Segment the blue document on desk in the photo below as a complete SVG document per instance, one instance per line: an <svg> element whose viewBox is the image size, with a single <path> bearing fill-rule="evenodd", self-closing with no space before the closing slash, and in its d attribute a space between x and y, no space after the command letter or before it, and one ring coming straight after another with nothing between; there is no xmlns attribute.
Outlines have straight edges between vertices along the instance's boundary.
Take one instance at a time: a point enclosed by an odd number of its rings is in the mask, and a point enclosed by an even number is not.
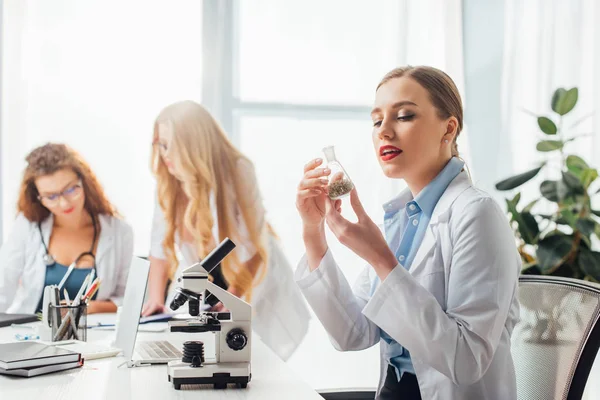
<svg viewBox="0 0 600 400"><path fill-rule="evenodd" d="M116 320L116 314L112 313L106 313L102 314L93 314L88 316L87 324L88 328L95 328L114 327ZM166 322L174 318L174 314L166 313L161 314L157 314L146 317L141 317L138 324L148 324L153 323Z"/></svg>

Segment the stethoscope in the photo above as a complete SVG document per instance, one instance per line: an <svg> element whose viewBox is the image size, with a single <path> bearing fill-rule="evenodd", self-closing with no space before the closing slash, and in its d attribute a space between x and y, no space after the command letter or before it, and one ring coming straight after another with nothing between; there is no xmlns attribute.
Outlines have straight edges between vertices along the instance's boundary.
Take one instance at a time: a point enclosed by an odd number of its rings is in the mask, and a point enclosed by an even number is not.
<svg viewBox="0 0 600 400"><path fill-rule="evenodd" d="M62 286L68 277L68 276L75 267L80 260L85 257L91 257L93 261L92 269L96 267L96 260L95 256L93 252L96 242L98 233L96 219L92 216L92 221L94 232L93 240L89 251L81 253L72 263L69 268L62 281L60 286ZM44 264L48 267L54 265L56 261L49 251L44 239L41 227L41 221L38 224L38 229L40 234L41 240L45 250L45 254L42 256Z"/></svg>

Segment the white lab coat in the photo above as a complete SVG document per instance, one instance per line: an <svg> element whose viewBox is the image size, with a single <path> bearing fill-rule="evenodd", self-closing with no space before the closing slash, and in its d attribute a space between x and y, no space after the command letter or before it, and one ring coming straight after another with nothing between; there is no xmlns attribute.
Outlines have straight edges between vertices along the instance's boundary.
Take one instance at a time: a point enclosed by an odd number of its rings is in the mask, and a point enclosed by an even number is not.
<svg viewBox="0 0 600 400"><path fill-rule="evenodd" d="M0 312L21 313L34 313L43 292L46 273L46 266L43 260L45 253L37 223L31 222L20 213L14 223L12 231L0 249ZM97 300L111 300L118 306L122 304L129 269L133 253L133 231L129 224L122 220L111 216L99 215L100 229L96 254L96 270L101 283L97 296ZM51 215L40 224L45 243L49 244L53 223L53 216Z"/></svg>
<svg viewBox="0 0 600 400"><path fill-rule="evenodd" d="M253 290L251 304L253 309L252 326L263 342L284 360L287 360L300 344L307 332L310 314L302 295L294 280L293 269L285 255L277 238L266 232L267 237L268 263L266 276ZM258 226L265 226L265 212L252 165L244 160L239 160L238 167L247 185L246 193L253 203ZM257 252L249 238L249 234L240 211L237 207L231 211L236 221L239 238L230 238L235 241L238 259L243 264ZM157 200L155 207L152 231L150 256L160 259L167 259L162 245L166 234L166 220ZM183 259L175 274L175 282L184 269L200 261L193 244L184 242L176 234L176 241L179 252ZM218 214L214 195L210 195L210 207L214 223L212 232L215 243L219 243ZM174 289L173 284L166 301L169 305ZM229 196L235 196L230 187Z"/></svg>
<svg viewBox="0 0 600 400"><path fill-rule="evenodd" d="M352 290L329 250L316 270L310 272L305 256L300 262L296 272L296 279L304 295L329 334L335 348L342 351L365 349L379 342L381 350L379 393L384 380L387 366L383 356L386 343L380 337L380 327L410 352L423 400L443 400L507 400L516 399L516 377L510 350L510 336L519 316L517 293L521 263L507 219L496 202L485 193L473 187L466 173L462 171L452 182L440 199L434 211L424 238L409 271L398 265L370 296L376 275L371 266L366 267Z"/></svg>

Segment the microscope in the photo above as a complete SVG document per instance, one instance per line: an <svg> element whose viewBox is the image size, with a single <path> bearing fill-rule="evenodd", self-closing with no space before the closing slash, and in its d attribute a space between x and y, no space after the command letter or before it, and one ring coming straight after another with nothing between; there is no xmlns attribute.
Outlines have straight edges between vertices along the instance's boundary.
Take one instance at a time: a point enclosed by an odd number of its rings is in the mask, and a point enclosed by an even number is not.
<svg viewBox="0 0 600 400"><path fill-rule="evenodd" d="M227 237L202 261L184 270L178 281L179 286L170 305L171 309L176 310L188 302L191 319L169 321L170 332L185 332L190 333L211 332L215 333L215 361L210 360L204 361L204 343L198 340L186 341L184 345L182 360L168 362L168 377L176 390L180 390L182 384L213 384L215 388L224 389L231 383L245 389L251 378L251 306L246 302L214 284L208 278L208 273L213 269L235 248L235 244ZM211 294L217 297L230 312L222 313L204 311L205 290L209 290Z"/></svg>

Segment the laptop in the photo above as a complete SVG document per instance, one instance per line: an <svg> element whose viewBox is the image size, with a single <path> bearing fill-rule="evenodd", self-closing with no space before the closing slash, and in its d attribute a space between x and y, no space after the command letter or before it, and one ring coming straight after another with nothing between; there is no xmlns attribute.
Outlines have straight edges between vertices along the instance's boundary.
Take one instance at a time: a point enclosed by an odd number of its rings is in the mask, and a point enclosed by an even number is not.
<svg viewBox="0 0 600 400"><path fill-rule="evenodd" d="M114 356L122 352L127 361L127 365L131 367L146 364L165 364L170 361L182 358L182 353L178 348L168 341L142 341L136 347L136 340L142 307L144 300L149 271L149 262L137 257L133 257L129 272L122 308L117 320L116 339L113 348L87 342L73 341L57 344L60 347L82 353L87 360L93 359Z"/></svg>

